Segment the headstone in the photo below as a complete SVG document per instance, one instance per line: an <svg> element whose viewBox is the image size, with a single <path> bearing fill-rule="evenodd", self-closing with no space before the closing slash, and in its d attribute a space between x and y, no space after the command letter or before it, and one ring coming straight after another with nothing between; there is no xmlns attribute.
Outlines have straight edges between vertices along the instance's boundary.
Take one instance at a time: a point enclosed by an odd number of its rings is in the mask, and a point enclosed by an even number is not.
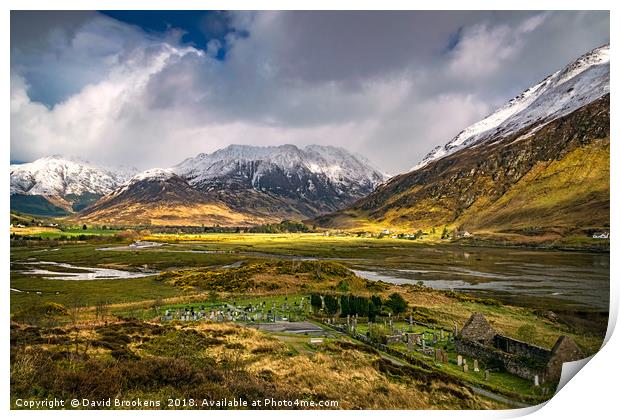
<svg viewBox="0 0 620 420"><path fill-rule="evenodd" d="M479 372L479 367L478 360L476 359L474 359L473 366L474 372Z"/></svg>
<svg viewBox="0 0 620 420"><path fill-rule="evenodd" d="M436 348L435 351L435 361L441 363L443 362L443 353L442 349Z"/></svg>
<svg viewBox="0 0 620 420"><path fill-rule="evenodd" d="M540 376L536 375L534 377L534 385L535 387L539 387L540 385L539 381L539 377Z"/></svg>
<svg viewBox="0 0 620 420"><path fill-rule="evenodd" d="M487 381L490 379L490 372L489 370L485 370L484 373L484 380Z"/></svg>
<svg viewBox="0 0 620 420"><path fill-rule="evenodd" d="M444 364L448 364L449 360L448 358L448 354L444 351L442 353L442 361Z"/></svg>
<svg viewBox="0 0 620 420"><path fill-rule="evenodd" d="M468 372L468 366L465 362L463 365L463 372L466 373Z"/></svg>
<svg viewBox="0 0 620 420"><path fill-rule="evenodd" d="M458 366L462 366L463 364L463 357L461 355L457 355L457 364Z"/></svg>
<svg viewBox="0 0 620 420"><path fill-rule="evenodd" d="M407 347L409 351L413 351L414 349L414 342L412 340L408 340L407 345Z"/></svg>

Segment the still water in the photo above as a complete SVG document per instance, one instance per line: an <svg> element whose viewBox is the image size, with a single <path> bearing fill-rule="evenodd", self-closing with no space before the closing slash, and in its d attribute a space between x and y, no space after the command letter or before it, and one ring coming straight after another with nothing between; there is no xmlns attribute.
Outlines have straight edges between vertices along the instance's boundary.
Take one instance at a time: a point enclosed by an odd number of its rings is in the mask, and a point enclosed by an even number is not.
<svg viewBox="0 0 620 420"><path fill-rule="evenodd" d="M610 257L605 253L583 253L559 251L497 248L474 248L420 247L415 249L405 248L397 255L373 259L351 260L346 263L361 277L399 284L421 284L438 289L462 291L479 296L495 298L503 301L549 309L608 310L610 279L609 269Z"/></svg>

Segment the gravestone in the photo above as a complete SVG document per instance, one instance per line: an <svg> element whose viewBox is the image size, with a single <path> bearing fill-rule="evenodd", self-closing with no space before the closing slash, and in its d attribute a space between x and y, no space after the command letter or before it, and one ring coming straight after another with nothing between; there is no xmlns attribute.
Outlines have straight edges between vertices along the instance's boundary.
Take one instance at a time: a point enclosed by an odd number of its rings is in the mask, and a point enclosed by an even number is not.
<svg viewBox="0 0 620 420"><path fill-rule="evenodd" d="M489 370L485 370L484 373L484 380L487 381L490 379L490 372Z"/></svg>
<svg viewBox="0 0 620 420"><path fill-rule="evenodd" d="M458 366L462 366L463 364L463 357L461 355L457 355L457 364Z"/></svg>
<svg viewBox="0 0 620 420"><path fill-rule="evenodd" d="M466 373L468 372L468 367L467 363L464 363L463 366L463 372Z"/></svg>
<svg viewBox="0 0 620 420"><path fill-rule="evenodd" d="M474 372L479 372L479 367L478 360L476 359L474 359L473 366Z"/></svg>
<svg viewBox="0 0 620 420"><path fill-rule="evenodd" d="M435 360L440 363L448 363L448 358L447 353L442 349L439 348L435 349Z"/></svg>
<svg viewBox="0 0 620 420"><path fill-rule="evenodd" d="M539 381L539 377L540 376L536 375L534 377L534 385L535 387L539 387L540 385Z"/></svg>

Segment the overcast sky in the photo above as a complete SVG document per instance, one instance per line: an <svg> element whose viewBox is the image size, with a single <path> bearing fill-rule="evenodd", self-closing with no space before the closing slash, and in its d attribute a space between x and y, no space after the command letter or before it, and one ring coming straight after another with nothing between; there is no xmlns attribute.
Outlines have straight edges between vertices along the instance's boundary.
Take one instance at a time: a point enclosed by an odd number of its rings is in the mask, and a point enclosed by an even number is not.
<svg viewBox="0 0 620 420"><path fill-rule="evenodd" d="M589 50L609 42L609 13L601 12L135 12L11 12L11 160L27 162L52 153L81 157L100 164L134 166L140 169L171 166L190 156L234 144L275 145L288 143L336 145L364 155L384 171L394 174L411 169L431 148L447 142L468 125L484 117L506 101Z"/></svg>

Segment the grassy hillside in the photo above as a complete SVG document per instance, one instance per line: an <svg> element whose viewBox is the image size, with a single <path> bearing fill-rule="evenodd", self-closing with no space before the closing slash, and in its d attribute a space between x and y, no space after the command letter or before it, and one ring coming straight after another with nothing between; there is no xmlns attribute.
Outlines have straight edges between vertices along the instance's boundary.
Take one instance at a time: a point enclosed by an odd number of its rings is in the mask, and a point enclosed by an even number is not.
<svg viewBox="0 0 620 420"><path fill-rule="evenodd" d="M501 231L506 230L535 233L540 230L554 231L560 234L569 234L575 230L584 232L609 229L610 205L610 146L609 137L575 149L559 160L538 163L522 178L495 202L490 203L484 199L477 202L462 216L455 222L470 230L488 230Z"/></svg>
<svg viewBox="0 0 620 420"><path fill-rule="evenodd" d="M12 211L40 216L55 217L65 216L69 214L67 210L53 204L44 197L43 196L31 195L14 194L10 196L10 207Z"/></svg>

